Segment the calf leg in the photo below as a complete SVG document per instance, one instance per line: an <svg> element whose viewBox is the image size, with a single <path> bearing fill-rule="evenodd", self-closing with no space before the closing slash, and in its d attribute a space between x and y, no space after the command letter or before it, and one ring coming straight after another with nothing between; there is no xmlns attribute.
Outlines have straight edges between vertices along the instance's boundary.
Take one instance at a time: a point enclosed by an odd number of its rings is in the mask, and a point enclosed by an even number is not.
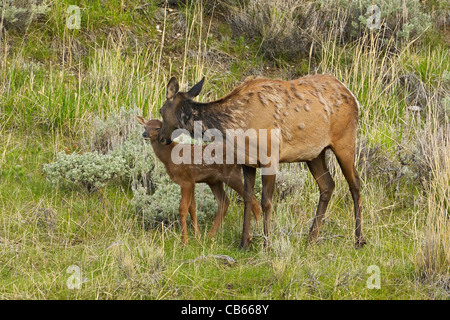
<svg viewBox="0 0 450 320"><path fill-rule="evenodd" d="M195 190L193 189L191 193L191 199L189 207L189 211L193 225L194 233L194 235L198 238L200 235L197 218L196 211L196 205L195 194Z"/></svg>
<svg viewBox="0 0 450 320"><path fill-rule="evenodd" d="M182 228L182 241L183 245L188 243L187 230L187 215L190 204L192 199L193 187L191 184L181 185L181 199L179 207L179 212Z"/></svg>

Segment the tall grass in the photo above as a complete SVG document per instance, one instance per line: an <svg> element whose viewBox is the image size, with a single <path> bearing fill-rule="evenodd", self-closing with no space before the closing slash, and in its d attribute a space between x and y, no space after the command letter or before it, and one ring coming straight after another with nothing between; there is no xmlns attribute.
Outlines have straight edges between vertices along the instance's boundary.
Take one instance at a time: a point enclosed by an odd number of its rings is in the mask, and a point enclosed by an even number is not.
<svg viewBox="0 0 450 320"><path fill-rule="evenodd" d="M394 157L402 152L412 152L417 159L416 165L429 172L428 178L419 175L416 179L424 183L419 187L408 186L408 190L419 192L418 198L424 202L413 208L414 230L413 236L418 250L416 271L429 279L438 279L448 289L450 271L449 254L450 250L449 243L450 226L448 218L449 206L449 173L448 153L450 149L449 138L449 119L441 100L443 95L448 94L442 81L443 68L438 67L445 63L447 51L429 47L425 54L419 58L418 49L412 49L413 41L394 54L390 50L382 51L378 50L379 34L366 34L367 39L363 38L361 42L343 47L337 46L334 40L327 39L322 43L321 58L318 70L332 73L349 86L361 103L360 136L365 137L371 143L380 143ZM408 73L417 73L425 85L425 104L419 114L409 111L412 108L407 98L411 92L401 86L402 78ZM369 195L388 191L373 189L381 186L376 176L363 179L363 193L367 199ZM382 204L374 198L364 201L365 215L377 220L376 214ZM412 57L421 59L421 63L407 61ZM334 171L339 172L334 161ZM359 163L361 154L356 158ZM379 236L377 241L384 241Z"/></svg>
<svg viewBox="0 0 450 320"><path fill-rule="evenodd" d="M418 246L417 267L418 271L426 280L439 282L448 289L450 284L450 222L449 218L450 172L449 153L450 149L449 130L449 125L443 127L433 123L428 126L426 131L428 136L426 148L430 148L434 152L428 153L427 161L429 161L431 168L431 180L425 191L427 194L425 206L425 225L420 236L422 244Z"/></svg>

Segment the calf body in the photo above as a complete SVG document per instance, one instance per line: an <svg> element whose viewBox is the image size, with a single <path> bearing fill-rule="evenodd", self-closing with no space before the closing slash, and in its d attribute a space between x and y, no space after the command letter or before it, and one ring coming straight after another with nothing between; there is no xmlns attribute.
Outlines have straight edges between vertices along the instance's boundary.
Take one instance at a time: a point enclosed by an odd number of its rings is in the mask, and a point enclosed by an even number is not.
<svg viewBox="0 0 450 320"><path fill-rule="evenodd" d="M149 139L155 154L164 165L171 180L179 185L181 189L181 198L179 211L182 227L182 239L183 243L187 243L187 214L189 211L192 221L195 235L199 236L199 229L196 215L195 188L195 183L206 183L210 188L218 204L218 209L212 226L208 234L209 238L213 236L221 224L227 212L229 201L224 189L224 183L236 191L239 195L243 196L244 190L241 174L241 166L236 164L194 164L194 146L190 146L191 164L174 164L172 157L172 152L177 143L172 142L168 145L163 145L158 142L158 134L162 124L160 120L152 120L148 121L142 117L138 117L138 121L145 126L144 138ZM256 220L260 220L260 208L254 196L252 197L252 210Z"/></svg>

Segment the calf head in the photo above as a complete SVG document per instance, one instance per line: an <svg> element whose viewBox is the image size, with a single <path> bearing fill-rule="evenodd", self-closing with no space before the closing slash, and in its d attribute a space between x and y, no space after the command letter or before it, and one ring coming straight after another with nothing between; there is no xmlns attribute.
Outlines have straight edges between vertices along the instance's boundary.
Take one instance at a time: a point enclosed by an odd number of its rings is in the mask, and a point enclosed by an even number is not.
<svg viewBox="0 0 450 320"><path fill-rule="evenodd" d="M158 135L162 126L162 122L159 120L154 119L150 120L146 120L145 118L138 116L137 117L137 121L145 127L145 132L141 135L145 138L143 139L154 141L158 139Z"/></svg>

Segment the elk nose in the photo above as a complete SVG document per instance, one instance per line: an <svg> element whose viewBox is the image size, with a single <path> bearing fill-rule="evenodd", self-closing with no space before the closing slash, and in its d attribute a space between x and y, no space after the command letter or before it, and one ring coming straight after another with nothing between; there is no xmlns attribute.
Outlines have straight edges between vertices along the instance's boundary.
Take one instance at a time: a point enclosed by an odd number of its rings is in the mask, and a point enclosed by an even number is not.
<svg viewBox="0 0 450 320"><path fill-rule="evenodd" d="M149 138L149 135L147 131L146 131L141 135L145 138Z"/></svg>

